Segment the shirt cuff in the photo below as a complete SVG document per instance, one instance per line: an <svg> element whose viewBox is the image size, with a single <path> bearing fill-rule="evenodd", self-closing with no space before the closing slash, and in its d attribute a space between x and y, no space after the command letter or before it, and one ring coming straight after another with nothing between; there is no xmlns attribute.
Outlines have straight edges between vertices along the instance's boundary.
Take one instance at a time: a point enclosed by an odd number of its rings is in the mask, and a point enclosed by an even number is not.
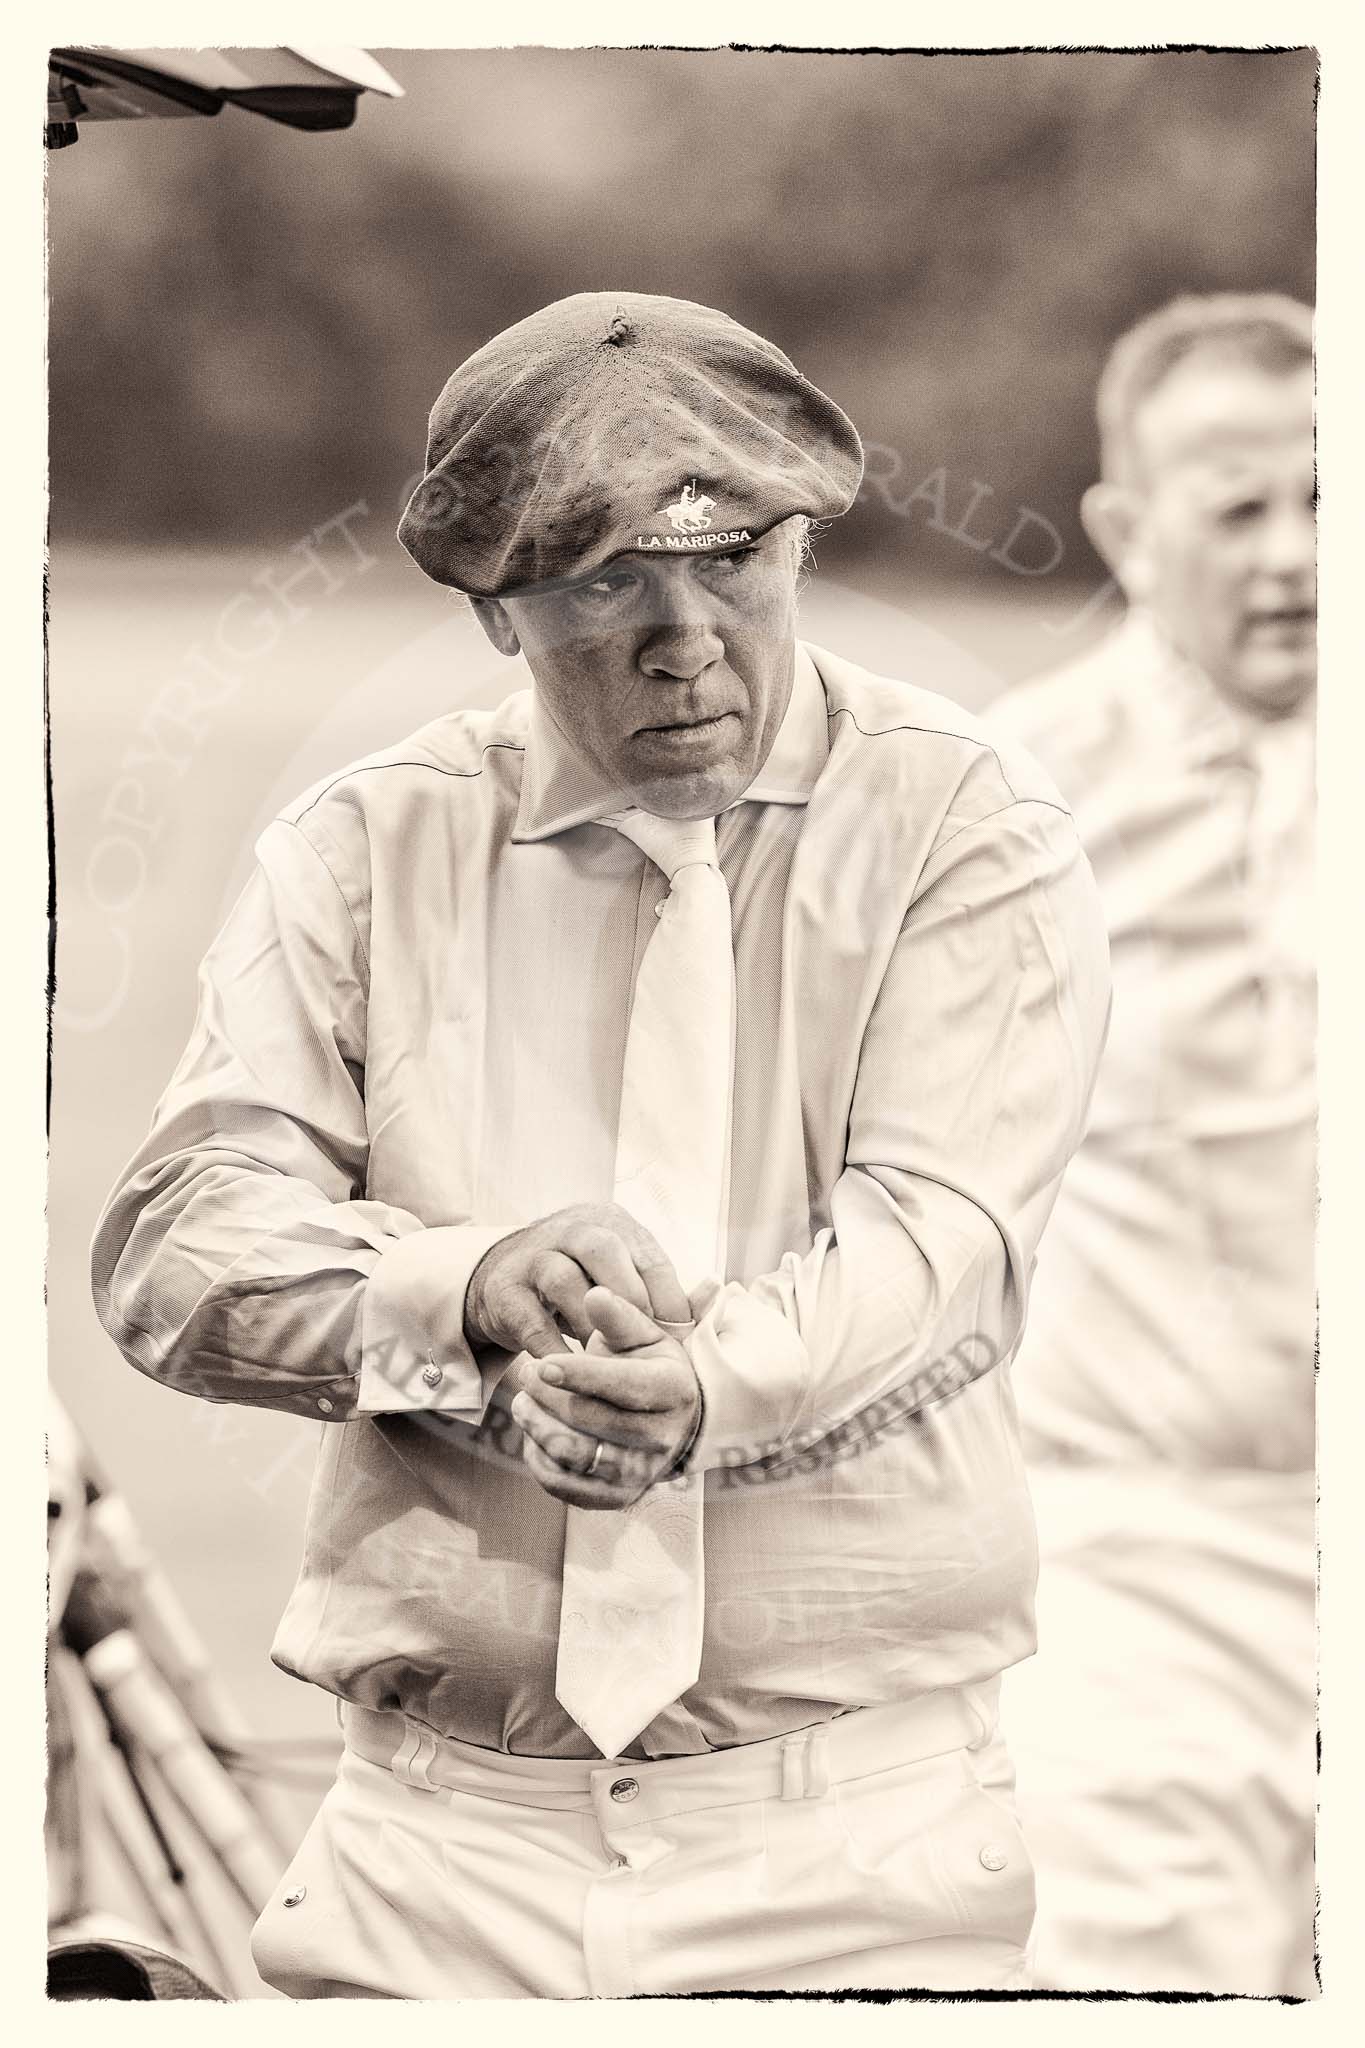
<svg viewBox="0 0 1365 2048"><path fill-rule="evenodd" d="M703 1395L702 1422L684 1464L687 1472L748 1463L780 1451L792 1433L811 1375L811 1360L798 1330L779 1310L755 1300L738 1282L722 1287L699 1320L686 1346Z"/></svg>
<svg viewBox="0 0 1365 2048"><path fill-rule="evenodd" d="M458 1225L425 1227L396 1240L386 1249L365 1284L361 1324L362 1359L355 1415L412 1412L436 1413L478 1424L511 1358L505 1351L491 1349L482 1356L471 1350L464 1333L464 1303L470 1278L485 1253L518 1226L511 1224L493 1228Z"/></svg>

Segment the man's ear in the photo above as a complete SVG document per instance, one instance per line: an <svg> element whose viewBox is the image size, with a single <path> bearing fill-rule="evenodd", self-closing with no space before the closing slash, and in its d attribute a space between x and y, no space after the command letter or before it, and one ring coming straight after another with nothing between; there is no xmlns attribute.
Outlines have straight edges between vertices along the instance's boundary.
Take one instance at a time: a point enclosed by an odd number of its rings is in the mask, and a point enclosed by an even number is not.
<svg viewBox="0 0 1365 2048"><path fill-rule="evenodd" d="M1081 520L1090 541L1128 597L1136 600L1144 594L1147 579L1145 555L1140 543L1140 505L1134 493L1125 486L1109 482L1097 482L1084 493L1080 506Z"/></svg>
<svg viewBox="0 0 1365 2048"><path fill-rule="evenodd" d="M497 600L472 596L471 603L474 613L487 637L497 650L504 655L514 657L520 653L520 641L505 607Z"/></svg>

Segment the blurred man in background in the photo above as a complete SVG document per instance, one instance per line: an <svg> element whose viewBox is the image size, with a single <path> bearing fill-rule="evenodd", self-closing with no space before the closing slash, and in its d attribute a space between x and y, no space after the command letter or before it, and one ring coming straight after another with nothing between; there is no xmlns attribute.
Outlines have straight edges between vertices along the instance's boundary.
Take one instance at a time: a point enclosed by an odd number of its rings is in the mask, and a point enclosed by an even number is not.
<svg viewBox="0 0 1365 2048"><path fill-rule="evenodd" d="M1084 1145L1072 1163L1041 1257L1016 1381L1040 1527L1039 1660L1011 1678L1006 1707L1039 1875L1039 1980L1064 1987L1312 1993L1314 1771L1314 978L1312 904L1315 646L1313 383L1311 313L1292 299L1266 294L1180 299L1140 323L1115 348L1098 389L1103 476L1084 499L1084 522L1130 602L1126 621L1096 652L1006 698L993 720L1047 765L1074 811L1107 908L1115 982L1113 1027Z"/></svg>

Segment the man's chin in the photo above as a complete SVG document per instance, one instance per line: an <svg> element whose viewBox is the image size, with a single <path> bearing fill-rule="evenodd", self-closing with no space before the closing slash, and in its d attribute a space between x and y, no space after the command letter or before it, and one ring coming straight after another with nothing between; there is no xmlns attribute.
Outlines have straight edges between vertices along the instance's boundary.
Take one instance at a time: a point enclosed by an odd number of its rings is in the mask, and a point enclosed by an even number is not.
<svg viewBox="0 0 1365 2048"><path fill-rule="evenodd" d="M1291 716L1311 698L1316 686L1316 661L1306 658L1291 662L1255 662L1242 664L1230 683L1230 692L1248 710L1266 719L1278 719Z"/></svg>
<svg viewBox="0 0 1365 2048"><path fill-rule="evenodd" d="M659 817L687 820L715 817L742 794L750 779L732 764L719 764L713 768L700 767L652 776L637 781L631 791L631 800L639 808Z"/></svg>

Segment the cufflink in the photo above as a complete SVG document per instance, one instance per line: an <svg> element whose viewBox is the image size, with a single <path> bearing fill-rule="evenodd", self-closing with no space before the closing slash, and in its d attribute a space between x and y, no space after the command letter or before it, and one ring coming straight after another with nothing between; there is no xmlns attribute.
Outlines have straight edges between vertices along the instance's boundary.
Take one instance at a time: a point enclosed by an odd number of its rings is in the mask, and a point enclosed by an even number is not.
<svg viewBox="0 0 1365 2048"><path fill-rule="evenodd" d="M431 1360L422 1370L421 1378L426 1386L433 1389L440 1385L443 1377L442 1369Z"/></svg>

